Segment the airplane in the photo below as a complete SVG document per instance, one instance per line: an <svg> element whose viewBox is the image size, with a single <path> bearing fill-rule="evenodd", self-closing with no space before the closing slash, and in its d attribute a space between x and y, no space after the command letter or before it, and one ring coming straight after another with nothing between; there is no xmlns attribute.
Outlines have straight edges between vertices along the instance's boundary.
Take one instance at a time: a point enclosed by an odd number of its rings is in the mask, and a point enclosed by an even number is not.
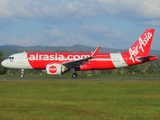
<svg viewBox="0 0 160 120"><path fill-rule="evenodd" d="M22 77L24 77L24 74L23 70L25 69L46 70L46 73L50 75L61 75L69 71L73 72L72 73L72 77L76 79L77 75L76 71L98 70L105 70L114 69L118 68L131 66L145 63L146 62L153 61L158 59L158 57L149 53L152 42L152 41L154 34L155 29L146 29L145 31L136 41L129 49L121 53L117 53L99 52L100 48L100 46L97 47L94 52L29 52L17 53L12 55L7 59L3 60L1 63L2 66L9 68L22 69L21 76Z"/></svg>

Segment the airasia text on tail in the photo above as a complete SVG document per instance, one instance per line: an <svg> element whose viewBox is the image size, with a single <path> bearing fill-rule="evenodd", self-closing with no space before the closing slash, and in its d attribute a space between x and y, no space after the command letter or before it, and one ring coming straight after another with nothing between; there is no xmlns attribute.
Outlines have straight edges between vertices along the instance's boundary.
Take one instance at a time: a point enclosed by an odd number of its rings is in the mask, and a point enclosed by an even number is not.
<svg viewBox="0 0 160 120"><path fill-rule="evenodd" d="M145 48L152 37L153 36L151 32L150 31L146 33L144 33L144 37L145 36L142 40L141 36L138 40L138 44L130 48L129 49L129 55L131 56L128 58L132 60L132 62L135 62L136 58L135 60L136 57L139 53L140 50L142 53L145 52L144 48Z"/></svg>

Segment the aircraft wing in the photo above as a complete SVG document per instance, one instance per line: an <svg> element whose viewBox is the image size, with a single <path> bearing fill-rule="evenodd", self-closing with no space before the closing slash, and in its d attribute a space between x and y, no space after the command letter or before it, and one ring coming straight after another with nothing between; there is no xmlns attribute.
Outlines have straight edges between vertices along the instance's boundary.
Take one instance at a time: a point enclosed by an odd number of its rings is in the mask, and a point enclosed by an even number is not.
<svg viewBox="0 0 160 120"><path fill-rule="evenodd" d="M77 67L85 62L88 62L88 60L93 59L97 54L100 48L100 46L98 46L94 52L92 52L91 56L86 58L81 59L69 62L63 63L62 64L68 68L75 67Z"/></svg>

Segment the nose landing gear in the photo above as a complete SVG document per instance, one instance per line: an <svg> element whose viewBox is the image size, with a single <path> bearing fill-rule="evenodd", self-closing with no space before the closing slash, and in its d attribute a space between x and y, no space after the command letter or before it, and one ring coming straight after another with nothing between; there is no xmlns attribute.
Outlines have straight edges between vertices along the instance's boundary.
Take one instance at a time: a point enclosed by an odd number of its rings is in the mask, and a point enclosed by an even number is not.
<svg viewBox="0 0 160 120"><path fill-rule="evenodd" d="M20 77L23 78L24 76L24 68L23 70L22 68Z"/></svg>

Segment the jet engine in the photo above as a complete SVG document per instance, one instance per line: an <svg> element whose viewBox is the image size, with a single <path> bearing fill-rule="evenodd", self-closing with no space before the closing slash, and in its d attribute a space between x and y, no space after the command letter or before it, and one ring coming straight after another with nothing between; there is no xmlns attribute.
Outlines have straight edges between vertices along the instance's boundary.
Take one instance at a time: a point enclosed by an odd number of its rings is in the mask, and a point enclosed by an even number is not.
<svg viewBox="0 0 160 120"><path fill-rule="evenodd" d="M47 74L54 75L60 75L67 71L67 69L64 65L60 64L49 64L46 66L46 70Z"/></svg>

